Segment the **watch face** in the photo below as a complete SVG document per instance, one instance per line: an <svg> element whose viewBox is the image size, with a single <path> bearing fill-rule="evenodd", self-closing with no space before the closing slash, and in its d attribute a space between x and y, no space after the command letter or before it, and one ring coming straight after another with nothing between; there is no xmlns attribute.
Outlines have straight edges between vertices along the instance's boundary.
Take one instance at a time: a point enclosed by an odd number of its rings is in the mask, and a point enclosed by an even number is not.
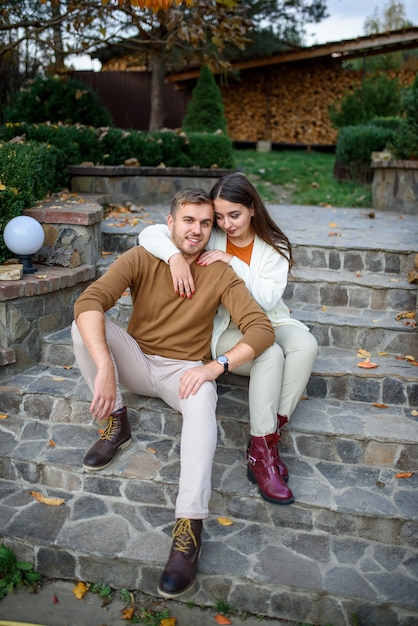
<svg viewBox="0 0 418 626"><path fill-rule="evenodd" d="M217 360L224 368L224 372L227 372L229 363L227 357L223 356L219 356L218 358L217 356Z"/></svg>

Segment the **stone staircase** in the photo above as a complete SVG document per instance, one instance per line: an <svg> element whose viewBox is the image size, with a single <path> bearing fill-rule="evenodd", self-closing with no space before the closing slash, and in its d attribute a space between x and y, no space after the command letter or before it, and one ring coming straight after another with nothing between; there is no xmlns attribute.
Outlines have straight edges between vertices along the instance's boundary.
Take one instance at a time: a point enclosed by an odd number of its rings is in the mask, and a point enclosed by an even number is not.
<svg viewBox="0 0 418 626"><path fill-rule="evenodd" d="M219 598L240 610L271 618L321 625L414 626L418 623L418 422L418 369L405 355L418 356L418 334L407 319L395 320L396 313L417 308L417 288L406 281L406 273L412 268L418 241L418 218L379 214L373 222L361 210L328 210L315 207L271 207L271 213L292 240L298 267L285 295L294 315L309 325L321 348L305 397L299 404L282 438L281 449L290 471L290 485L297 499L292 506L276 506L262 500L245 474L245 452L248 435L247 379L231 375L219 379L218 427L219 441L214 466L210 517L206 522L197 586L183 600L212 606ZM81 471L82 455L97 438L96 429L87 421L89 393L74 363L68 327L43 338L41 364L20 373L0 373L0 411L10 416L0 421L0 538L48 576L97 582L144 591L155 596L158 577L168 555L178 477L180 417L160 400L125 394L133 432L133 444L100 474ZM135 229L125 227L112 237L112 250L125 249L127 239L135 240ZM109 314L123 324L129 315L129 298L125 295ZM58 507L41 504L31 496L30 491L64 500ZM358 368L358 349L369 351L375 369ZM112 254L100 263L100 272L112 261ZM330 237L330 221L338 235ZM233 523L224 526L222 517Z"/></svg>

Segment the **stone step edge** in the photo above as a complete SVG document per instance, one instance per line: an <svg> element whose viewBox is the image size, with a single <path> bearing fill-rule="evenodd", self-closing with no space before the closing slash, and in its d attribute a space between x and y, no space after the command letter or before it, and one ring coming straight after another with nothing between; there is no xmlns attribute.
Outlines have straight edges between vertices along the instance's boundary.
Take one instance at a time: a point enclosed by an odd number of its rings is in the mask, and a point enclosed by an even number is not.
<svg viewBox="0 0 418 626"><path fill-rule="evenodd" d="M383 273L366 271L355 272L347 270L323 268L315 268L305 266L295 269L289 279L289 284L301 284L324 283L338 287L345 286L358 288L396 291L397 290L418 291L415 284L408 282L407 277L400 274Z"/></svg>
<svg viewBox="0 0 418 626"><path fill-rule="evenodd" d="M289 506L274 505L262 499L256 486L247 480L245 459L242 453L242 462L233 469L240 477L230 478L232 487L219 484L213 479L210 509L216 516L231 516L246 521L255 521L255 511L261 525L269 525L271 513L283 525L295 523L314 527L316 518L326 512L336 518L355 520L356 531L363 538L370 538L370 526L382 524L400 529L405 523L418 530L417 509L413 507L414 496L417 486L417 478L397 479L393 470L364 466L355 466L355 475L367 476L369 484L359 486L351 484L348 477L346 484L328 488L329 494L323 493L315 471L305 476L291 474L288 484L295 496L295 502ZM118 473L123 460L123 451L108 468L99 472L87 472L80 467L64 466L57 463L15 458L7 455L2 459L0 480L14 481L16 485L27 483L32 491L36 484L42 487L44 496L55 496L57 491L64 491L70 487L72 494L105 498L112 502L123 502L128 498L124 491L130 486L143 494L151 487L151 498L129 499L130 504L161 510L173 510L178 484L178 475L173 481L158 479L158 488L167 491L164 502L153 501L152 489L156 479L138 476L131 471ZM322 461L320 466L332 476L336 467L345 472L353 470L353 466ZM397 541L409 546L410 537L397 537ZM225 465L218 462L215 456L214 473ZM299 463L312 467L317 463L308 464L302 459ZM400 505L393 501L395 495L399 497ZM381 543L389 541L385 536ZM386 488L391 495L386 495ZM401 502L406 498L407 504ZM32 481L26 478L33 477Z"/></svg>
<svg viewBox="0 0 418 626"><path fill-rule="evenodd" d="M170 546L169 532L172 526L172 522L143 530L145 537L135 554L125 552L110 555L104 551L82 548L75 540L71 546L71 534L65 544L58 539L33 537L27 532L8 534L3 530L2 536L21 553L23 549L27 560L34 561L36 570L45 575L60 578L70 578L87 581L96 581L98 572L102 572L101 581L116 588L138 589L155 597L156 586ZM354 607L373 611L376 601L375 594L370 598L363 593L347 593L347 586L341 594L334 584L332 589L315 588L311 585L299 585L286 581L274 581L274 585L265 579L255 580L239 570L224 572L216 570L217 560L210 559L205 566L205 551L202 555L196 586L192 593L193 603L210 606L214 603L214 590L219 593L220 585L229 600L233 601L235 589L242 601L248 594L249 604L243 602L240 608L247 610L259 604L260 597L270 600L264 606L264 615L276 618L283 613L283 617L297 617L290 608L296 599L301 603L307 600L311 603L320 606L314 611L319 620L319 613L323 616L325 607L330 604L342 604L351 614ZM205 523L204 543L208 548L213 540L222 549L223 543L218 531L216 518L210 517ZM379 604L384 601L387 610L392 607L404 612L416 615L416 607L387 596L383 593ZM309 531L300 532L296 530L293 534L296 541L307 536ZM156 543L153 551L147 550L143 541ZM379 545L375 537L371 537L369 543ZM32 549L34 558L27 559L28 551ZM346 563L347 573L350 566L355 569L356 565ZM307 564L315 559L307 554ZM330 533L326 532L317 539L325 538ZM188 594L179 600L187 602ZM232 527L232 532L239 532L239 528ZM329 615L336 615L331 607ZM409 550L410 558L414 556L413 551ZM250 592L253 588L258 589L255 593ZM383 551L389 549L383 545ZM299 617L301 611L295 611ZM298 559L303 559L303 553ZM246 525L242 524L243 531Z"/></svg>

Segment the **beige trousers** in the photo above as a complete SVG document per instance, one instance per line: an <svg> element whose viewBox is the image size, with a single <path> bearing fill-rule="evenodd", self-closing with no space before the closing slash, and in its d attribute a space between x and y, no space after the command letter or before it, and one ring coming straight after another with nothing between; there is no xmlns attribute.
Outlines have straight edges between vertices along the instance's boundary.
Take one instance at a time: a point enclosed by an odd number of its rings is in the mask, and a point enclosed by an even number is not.
<svg viewBox="0 0 418 626"><path fill-rule="evenodd" d="M182 424L180 448L180 467L179 488L175 513L176 518L204 519L208 517L208 507L211 491L211 480L212 466L217 440L216 410L217 394L215 382L205 382L194 396L181 400L178 393L180 378L185 371L203 363L199 362L169 359L154 355L145 355L136 342L127 332L109 320L106 320L106 338L115 366L117 385L117 398L114 409L122 408L123 404L120 386L136 394L160 398L173 408L182 414ZM96 367L82 339L74 321L71 329L76 361L87 384L92 392L96 375Z"/></svg>
<svg viewBox="0 0 418 626"><path fill-rule="evenodd" d="M276 431L277 423L277 413L290 418L305 389L311 374L314 362L318 353L318 346L315 338L309 331L292 323L275 326L276 343L251 362L235 369L234 373L250 377L249 384L249 397L250 431L252 436L264 436ZM232 348L242 337L241 332L233 324L220 336L216 348L217 356Z"/></svg>

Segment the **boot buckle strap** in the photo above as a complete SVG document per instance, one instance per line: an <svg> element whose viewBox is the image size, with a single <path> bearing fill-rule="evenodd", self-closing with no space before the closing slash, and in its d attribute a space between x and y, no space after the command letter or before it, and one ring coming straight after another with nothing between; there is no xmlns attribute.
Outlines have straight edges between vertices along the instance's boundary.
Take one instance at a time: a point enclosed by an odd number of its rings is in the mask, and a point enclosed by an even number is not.
<svg viewBox="0 0 418 626"><path fill-rule="evenodd" d="M247 460L249 463L249 464L254 466L256 464L257 460L256 458L252 456L248 453L247 454Z"/></svg>

